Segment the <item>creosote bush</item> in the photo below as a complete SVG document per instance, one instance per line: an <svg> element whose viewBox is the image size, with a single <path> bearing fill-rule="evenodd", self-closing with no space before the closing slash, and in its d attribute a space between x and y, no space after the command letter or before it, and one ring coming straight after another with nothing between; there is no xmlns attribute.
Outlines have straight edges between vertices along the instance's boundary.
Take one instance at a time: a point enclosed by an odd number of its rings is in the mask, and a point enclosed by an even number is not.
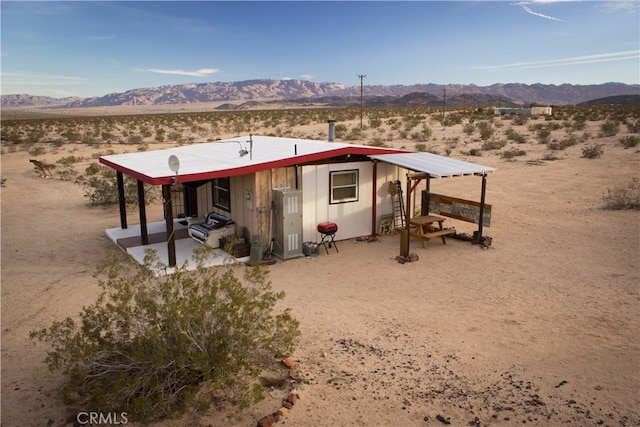
<svg viewBox="0 0 640 427"><path fill-rule="evenodd" d="M640 211L640 178L634 177L627 184L611 189L607 189L607 191L603 198L605 204L603 209L616 210L635 209Z"/></svg>
<svg viewBox="0 0 640 427"><path fill-rule="evenodd" d="M582 149L582 156L583 158L594 159L601 157L604 152L604 150L602 144L593 144Z"/></svg>
<svg viewBox="0 0 640 427"><path fill-rule="evenodd" d="M261 371L275 362L274 356L290 355L299 334L298 323L287 309L275 312L278 301L284 298L284 292L273 292L265 267L246 268L243 281L234 275L239 266L227 266L221 270L201 267L206 251L199 253L198 270L188 272L184 265L173 274L157 277L150 267L157 263L157 255L149 250L144 267L125 260L118 254L112 254L96 271L102 291L95 303L83 309L77 321L70 318L55 322L48 328L31 332L31 338L48 343L51 347L45 360L51 370L60 370L68 377L62 395L66 402L87 410L126 412L129 419L147 422L179 414L188 409L205 410L212 404L230 403L246 406L262 398L262 387L256 380Z"/></svg>
<svg viewBox="0 0 640 427"><path fill-rule="evenodd" d="M76 178L75 182L83 187L85 191L84 196L88 199L91 206L98 206L107 207L118 203L118 192L116 174L115 170L97 163L91 163L84 171L84 173ZM126 204L134 205L138 205L138 198L137 181L124 176L124 195ZM159 191L156 187L150 186L145 186L145 203L149 203L159 197Z"/></svg>

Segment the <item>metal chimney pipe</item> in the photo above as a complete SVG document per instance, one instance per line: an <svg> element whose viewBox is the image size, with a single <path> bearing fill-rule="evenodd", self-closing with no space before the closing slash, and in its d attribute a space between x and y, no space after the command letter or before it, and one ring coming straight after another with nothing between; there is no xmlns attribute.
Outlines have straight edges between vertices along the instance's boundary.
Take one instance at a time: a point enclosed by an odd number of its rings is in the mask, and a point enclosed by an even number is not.
<svg viewBox="0 0 640 427"><path fill-rule="evenodd" d="M336 120L330 117L327 121L329 126L328 127L328 142L334 142L335 140L335 124Z"/></svg>

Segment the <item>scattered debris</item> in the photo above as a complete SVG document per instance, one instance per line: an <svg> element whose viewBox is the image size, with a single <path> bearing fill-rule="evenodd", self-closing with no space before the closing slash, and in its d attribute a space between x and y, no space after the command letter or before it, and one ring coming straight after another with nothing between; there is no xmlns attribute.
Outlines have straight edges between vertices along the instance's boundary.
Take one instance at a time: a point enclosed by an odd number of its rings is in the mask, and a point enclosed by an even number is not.
<svg viewBox="0 0 640 427"><path fill-rule="evenodd" d="M35 159L30 159L30 162L35 165L34 166L36 170L40 172L42 176L47 177L47 176L51 177L53 176L49 168L49 166L42 162Z"/></svg>
<svg viewBox="0 0 640 427"><path fill-rule="evenodd" d="M395 257L395 260L399 262L400 264L404 264L408 262L415 262L419 260L419 256L415 253L411 253L405 257L399 255Z"/></svg>
<svg viewBox="0 0 640 427"><path fill-rule="evenodd" d="M441 415L437 415L436 418L439 421L444 424L449 425L452 423L446 418Z"/></svg>

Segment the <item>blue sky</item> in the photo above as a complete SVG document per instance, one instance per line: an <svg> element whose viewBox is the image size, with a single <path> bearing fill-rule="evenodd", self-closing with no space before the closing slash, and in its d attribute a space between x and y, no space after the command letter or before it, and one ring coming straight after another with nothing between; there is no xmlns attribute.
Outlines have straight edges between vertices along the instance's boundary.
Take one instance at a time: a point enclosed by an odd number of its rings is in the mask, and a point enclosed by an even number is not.
<svg viewBox="0 0 640 427"><path fill-rule="evenodd" d="M358 74L365 74L364 85L408 85L421 83L490 85L495 83L594 84L613 82L640 84L640 1L424 1L402 2L370 1L348 2L222 2L212 1L178 2L168 1L38 2L1 0L1 94L23 93L56 97L77 96L99 96L137 88L189 83L288 78L359 85Z"/></svg>

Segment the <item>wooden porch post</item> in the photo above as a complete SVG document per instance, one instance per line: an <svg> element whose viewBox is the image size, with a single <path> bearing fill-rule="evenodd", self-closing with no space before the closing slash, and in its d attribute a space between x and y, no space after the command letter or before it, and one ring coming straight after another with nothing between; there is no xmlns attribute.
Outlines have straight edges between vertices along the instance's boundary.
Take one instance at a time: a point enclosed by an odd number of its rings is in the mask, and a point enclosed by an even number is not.
<svg viewBox="0 0 640 427"><path fill-rule="evenodd" d="M372 210L372 226L371 235L374 239L377 235L376 221L377 213L377 161L373 159L373 178L372 193L373 191L372 198L373 203Z"/></svg>
<svg viewBox="0 0 640 427"><path fill-rule="evenodd" d="M146 215L146 208L144 188L144 182L140 180L137 181L138 199L139 215L140 219L141 241L141 245L148 245L149 241L148 236L147 222Z"/></svg>
<svg viewBox="0 0 640 427"><path fill-rule="evenodd" d="M482 185L481 194L479 218L479 225L478 229L477 238L474 243L481 243L482 239L483 227L483 220L485 203L486 189L487 174L483 172L482 177Z"/></svg>
<svg viewBox="0 0 640 427"><path fill-rule="evenodd" d="M406 256L409 256L410 252L410 223L411 215L410 211L411 201L411 178L408 173L407 176L406 192L405 215L406 239L405 246L405 250Z"/></svg>
<svg viewBox="0 0 640 427"><path fill-rule="evenodd" d="M116 174L117 180L118 200L119 204L120 220L122 229L127 229L127 223L126 208L125 195L123 175L121 171L117 171Z"/></svg>
<svg viewBox="0 0 640 427"><path fill-rule="evenodd" d="M175 267L177 262L176 257L175 239L174 230L172 206L171 188L171 184L162 186L164 213L166 226L167 240L168 258L170 267Z"/></svg>

